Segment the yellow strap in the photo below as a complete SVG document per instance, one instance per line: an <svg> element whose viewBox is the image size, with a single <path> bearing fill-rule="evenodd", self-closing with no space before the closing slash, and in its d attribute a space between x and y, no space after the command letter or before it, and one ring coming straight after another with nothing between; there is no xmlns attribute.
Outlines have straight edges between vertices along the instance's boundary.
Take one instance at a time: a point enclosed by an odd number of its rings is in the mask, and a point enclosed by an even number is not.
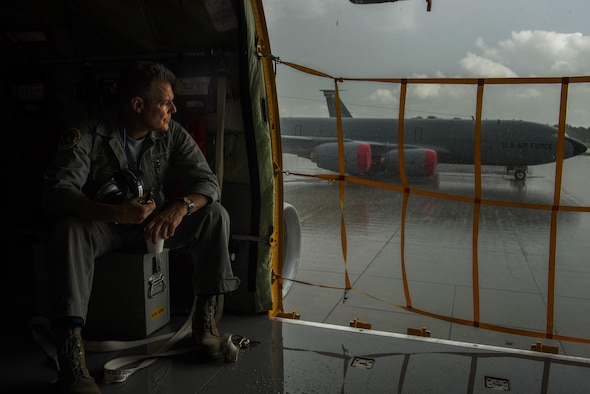
<svg viewBox="0 0 590 394"><path fill-rule="evenodd" d="M400 253L402 276L402 280L407 307L411 307L412 303L407 275L405 259L405 231L407 208L410 195L409 189L410 190L405 168L404 147L404 124L405 108L407 89L407 83L404 79L401 84L400 89L400 102L399 109L398 132L398 164L400 171L401 182L404 194L403 198L401 224L401 230Z"/></svg>
<svg viewBox="0 0 590 394"><path fill-rule="evenodd" d="M473 217L472 244L472 274L473 308L473 320L475 325L479 324L480 318L480 305L479 282L479 264L478 255L479 221L482 195L481 190L481 127L483 100L484 80L479 80L478 84L476 102L476 118L474 134L474 167L475 175L474 179L475 185Z"/></svg>
<svg viewBox="0 0 590 394"><path fill-rule="evenodd" d="M345 285L345 290L344 301L347 297L347 292L351 287L350 281L347 268L347 245L346 228L344 210L345 186L345 182L339 182L339 197L341 216L341 241L344 267ZM345 176L345 165L344 156L343 135L341 113L338 83L339 82L335 81L336 118L337 122L338 147L339 161L339 173L343 180Z"/></svg>
<svg viewBox="0 0 590 394"><path fill-rule="evenodd" d="M560 207L560 201L563 163L566 120L569 79L565 78L562 80L558 132L558 136L556 158L556 163L553 208L551 212L550 245L548 268L548 282L546 331L549 339L553 336L555 297L556 242L557 236L557 218Z"/></svg>

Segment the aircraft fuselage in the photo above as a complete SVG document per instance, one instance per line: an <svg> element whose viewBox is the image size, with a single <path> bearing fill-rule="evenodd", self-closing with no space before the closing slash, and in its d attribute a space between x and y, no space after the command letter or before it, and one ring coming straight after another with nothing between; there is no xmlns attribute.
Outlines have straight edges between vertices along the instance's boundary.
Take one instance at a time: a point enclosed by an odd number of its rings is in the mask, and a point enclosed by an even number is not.
<svg viewBox="0 0 590 394"><path fill-rule="evenodd" d="M558 130L554 127L528 121L514 120L483 120L481 126L481 164L514 167L550 163L556 160ZM474 151L475 121L456 119L406 119L404 126L404 137L403 141L405 149L414 148L432 149L436 151L439 163L474 164ZM284 152L305 156L304 152L309 150L310 146L335 141L337 136L335 118L281 118ZM378 156L390 150L398 150L398 120L377 118L342 118L344 140L370 143L374 156ZM568 158L586 151L586 147L578 141L567 137L564 144L564 158Z"/></svg>

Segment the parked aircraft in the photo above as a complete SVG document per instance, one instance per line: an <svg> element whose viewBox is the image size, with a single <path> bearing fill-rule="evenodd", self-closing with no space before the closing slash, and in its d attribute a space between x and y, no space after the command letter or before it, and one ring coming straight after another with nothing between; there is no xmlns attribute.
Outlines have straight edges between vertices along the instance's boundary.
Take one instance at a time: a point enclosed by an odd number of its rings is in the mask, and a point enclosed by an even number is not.
<svg viewBox="0 0 590 394"><path fill-rule="evenodd" d="M438 163L463 164L474 164L474 149L475 121L463 119L415 118L405 120L403 142L405 170L408 176L429 176L433 174ZM523 120L483 120L481 126L481 165L504 166L518 180L524 180L529 166L554 162L556 158L558 132L555 127ZM344 104L340 101L344 139L345 171L352 175L368 175L380 172L399 174L398 120L381 118L353 118ZM330 114L330 118L310 117L287 117L281 118L283 152L309 158L321 168L332 171L339 171L337 132L335 114L335 98L332 90L324 91ZM564 158L569 158L583 153L588 149L584 144L570 137L565 137Z"/></svg>

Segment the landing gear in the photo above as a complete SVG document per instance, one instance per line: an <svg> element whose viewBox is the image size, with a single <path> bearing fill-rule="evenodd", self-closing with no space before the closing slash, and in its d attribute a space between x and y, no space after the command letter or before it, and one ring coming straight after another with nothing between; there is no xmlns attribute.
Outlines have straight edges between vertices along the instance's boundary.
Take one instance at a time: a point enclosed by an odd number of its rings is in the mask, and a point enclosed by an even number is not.
<svg viewBox="0 0 590 394"><path fill-rule="evenodd" d="M528 170L525 168L516 168L514 171L514 176L516 180L524 180L526 176L526 174Z"/></svg>
<svg viewBox="0 0 590 394"><path fill-rule="evenodd" d="M524 180L528 171L528 167L526 166L517 166L515 167L508 167L506 168L506 172L508 173L512 172L516 180Z"/></svg>

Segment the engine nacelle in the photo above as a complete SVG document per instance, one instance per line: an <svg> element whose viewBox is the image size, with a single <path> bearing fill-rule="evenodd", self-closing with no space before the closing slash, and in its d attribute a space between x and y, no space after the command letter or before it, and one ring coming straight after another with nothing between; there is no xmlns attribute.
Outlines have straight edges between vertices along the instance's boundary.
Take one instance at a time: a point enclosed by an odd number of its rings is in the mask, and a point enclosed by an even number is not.
<svg viewBox="0 0 590 394"><path fill-rule="evenodd" d="M404 161L406 173L409 176L413 176L417 177L422 176L431 176L434 172L438 161L436 151L429 149L404 149ZM396 174L400 174L399 159L399 150L391 150L386 153L382 160L382 165L386 170Z"/></svg>
<svg viewBox="0 0 590 394"><path fill-rule="evenodd" d="M345 172L354 176L366 174L370 169L372 162L372 154L371 147L368 143L360 142L346 142L343 144L344 150ZM337 172L339 171L338 143L325 143L317 146L312 156L312 160L321 168Z"/></svg>

